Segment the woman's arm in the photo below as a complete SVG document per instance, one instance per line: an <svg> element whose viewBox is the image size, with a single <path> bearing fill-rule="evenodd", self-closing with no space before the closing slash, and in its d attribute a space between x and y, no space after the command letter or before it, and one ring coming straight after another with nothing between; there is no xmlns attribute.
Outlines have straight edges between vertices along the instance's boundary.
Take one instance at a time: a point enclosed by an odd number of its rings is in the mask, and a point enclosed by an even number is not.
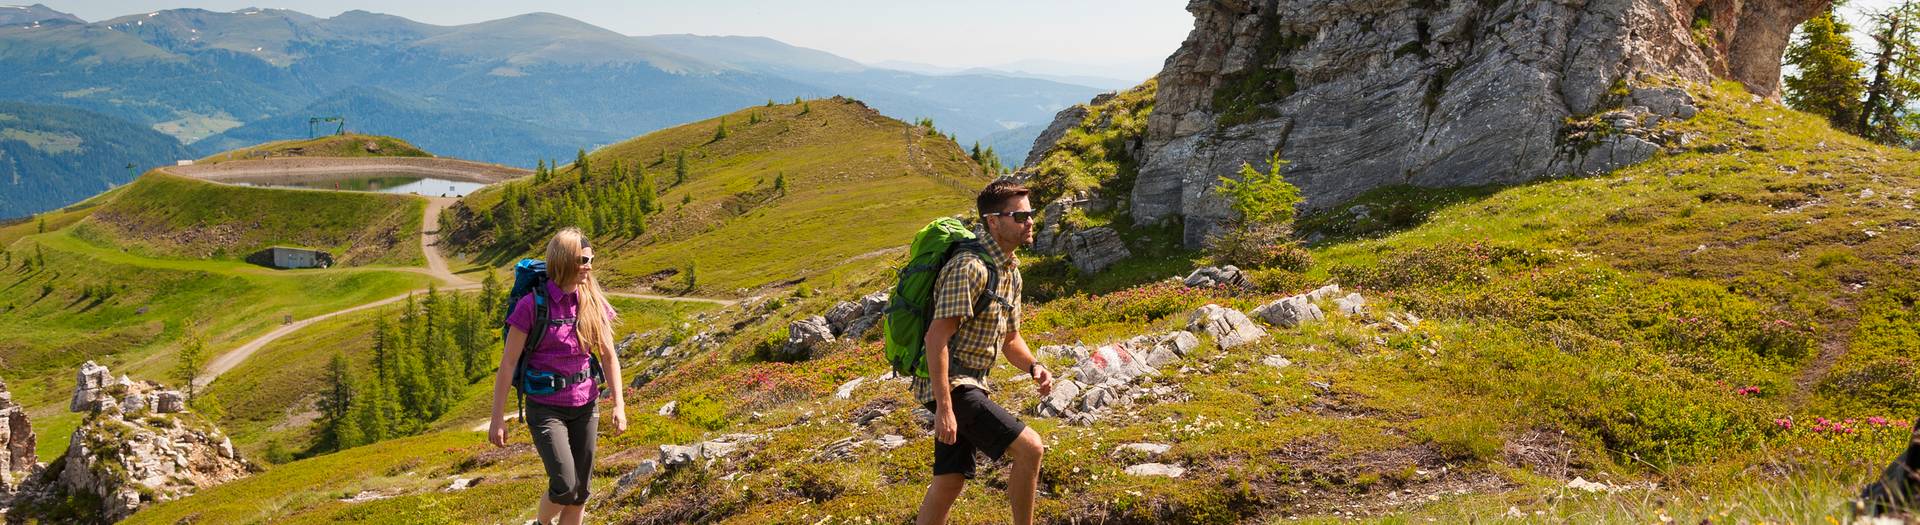
<svg viewBox="0 0 1920 525"><path fill-rule="evenodd" d="M626 408L624 401L624 383L617 348L605 348L600 351L604 375L610 381L608 387L612 394L613 402L612 410L614 418L616 432L623 432L627 429Z"/></svg>
<svg viewBox="0 0 1920 525"><path fill-rule="evenodd" d="M510 394L512 377L527 339L527 334L518 328L510 326L504 345L501 362L496 373L493 391L493 400L489 430L489 441L498 446L505 446L505 425L504 414L505 402Z"/></svg>

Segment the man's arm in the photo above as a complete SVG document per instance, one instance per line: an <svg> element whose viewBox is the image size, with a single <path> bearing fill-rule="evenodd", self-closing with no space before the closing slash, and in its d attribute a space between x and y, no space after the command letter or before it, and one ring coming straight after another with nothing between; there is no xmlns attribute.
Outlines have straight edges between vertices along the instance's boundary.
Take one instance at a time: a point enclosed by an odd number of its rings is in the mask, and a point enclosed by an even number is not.
<svg viewBox="0 0 1920 525"><path fill-rule="evenodd" d="M950 409L951 387L949 374L950 352L948 343L953 334L957 331L961 318L943 318L932 320L924 339L929 378L936 407L943 409Z"/></svg>
<svg viewBox="0 0 1920 525"><path fill-rule="evenodd" d="M1053 376L1044 366L1039 364L1017 329L1009 331L1003 342L1003 353L1007 361L1016 368L1030 375L1035 381L1041 395L1046 395L1051 392Z"/></svg>

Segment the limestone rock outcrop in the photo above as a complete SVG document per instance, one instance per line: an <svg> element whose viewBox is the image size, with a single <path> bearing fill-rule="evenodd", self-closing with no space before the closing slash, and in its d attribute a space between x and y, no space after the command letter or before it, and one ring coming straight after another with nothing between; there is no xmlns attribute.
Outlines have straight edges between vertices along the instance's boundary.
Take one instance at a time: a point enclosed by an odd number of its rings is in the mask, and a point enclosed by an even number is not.
<svg viewBox="0 0 1920 525"><path fill-rule="evenodd" d="M11 502L14 490L22 479L39 467L35 451L36 437L23 407L12 400L11 394L4 382L0 382L0 514L4 514Z"/></svg>
<svg viewBox="0 0 1920 525"><path fill-rule="evenodd" d="M73 501L98 501L96 508L70 509L90 514L87 521L112 522L125 518L148 504L180 498L201 489L248 476L255 468L235 451L230 439L210 423L186 408L183 396L156 383L126 379L112 380L106 368L88 361L78 376L73 403L87 414L72 433L66 452L20 486L8 515L9 520L35 519L35 513Z"/></svg>
<svg viewBox="0 0 1920 525"><path fill-rule="evenodd" d="M1682 85L1721 78L1739 81L1752 93L1770 98L1779 95L1780 60L1792 29L1825 7L1827 0L1560 0L1549 2L1462 0L1192 0L1187 7L1196 19L1191 33L1163 68L1130 201L1134 221L1145 225L1180 217L1186 245L1197 246L1234 213L1212 188L1247 162L1262 170L1275 152L1290 162L1284 173L1302 189L1307 210L1328 207L1384 185L1448 186L1519 183L1538 177L1598 173L1643 160L1678 140L1654 131L1660 121L1689 118L1696 110Z"/></svg>

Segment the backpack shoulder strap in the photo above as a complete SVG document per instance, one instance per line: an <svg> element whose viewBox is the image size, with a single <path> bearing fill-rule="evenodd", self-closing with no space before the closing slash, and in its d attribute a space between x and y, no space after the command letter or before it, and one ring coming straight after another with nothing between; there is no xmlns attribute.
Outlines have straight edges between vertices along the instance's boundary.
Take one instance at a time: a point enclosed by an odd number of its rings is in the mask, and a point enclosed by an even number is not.
<svg viewBox="0 0 1920 525"><path fill-rule="evenodd" d="M988 279L985 288L977 298L973 310L974 314L978 315L986 310L991 304L996 303L1009 310L1013 308L1010 302L997 292L1000 281L1000 271L992 261L992 258L984 246L979 240L967 240L956 244L959 250L973 254L982 261L982 265L987 269Z"/></svg>

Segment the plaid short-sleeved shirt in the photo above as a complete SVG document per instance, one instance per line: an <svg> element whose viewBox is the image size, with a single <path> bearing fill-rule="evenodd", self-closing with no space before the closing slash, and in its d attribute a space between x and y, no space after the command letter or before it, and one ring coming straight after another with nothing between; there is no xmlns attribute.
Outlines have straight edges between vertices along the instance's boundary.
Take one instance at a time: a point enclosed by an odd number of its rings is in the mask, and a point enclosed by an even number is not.
<svg viewBox="0 0 1920 525"><path fill-rule="evenodd" d="M993 366L1008 333L1018 331L1021 305L1020 296L1022 281L1017 259L1002 250L981 227L975 227L974 232L984 246L988 256L986 261L973 252L962 251L950 259L943 268L936 285L933 319L961 318L957 332L949 339L948 349L954 361L966 368L981 371L979 378L962 375L949 365L950 386L971 385L990 392L985 375ZM974 310L977 300L988 284L988 263L998 269L999 281L995 292L1008 303L991 302L976 316ZM911 387L917 403L926 404L933 401L932 385L929 379L916 378Z"/></svg>

